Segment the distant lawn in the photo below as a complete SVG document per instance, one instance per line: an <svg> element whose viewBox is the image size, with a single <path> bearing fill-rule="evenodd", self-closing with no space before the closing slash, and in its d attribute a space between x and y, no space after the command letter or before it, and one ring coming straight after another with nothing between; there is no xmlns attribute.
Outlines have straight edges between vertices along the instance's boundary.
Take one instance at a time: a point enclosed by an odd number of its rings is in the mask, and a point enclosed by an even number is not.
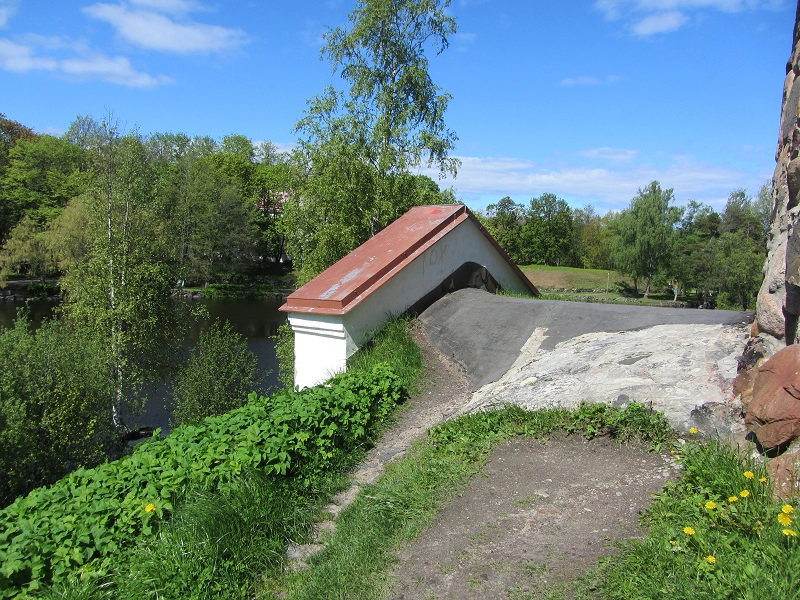
<svg viewBox="0 0 800 600"><path fill-rule="evenodd" d="M628 303L635 301L640 304L658 306L672 305L673 295L666 290L654 289L647 300L642 298L643 289L640 287L638 298L623 295L618 284L634 285L632 279L617 272L599 269L587 269L538 265L519 266L523 272L540 291L543 299L551 299L619 303ZM592 290L591 292L585 291L576 292L575 290Z"/></svg>
<svg viewBox="0 0 800 600"><path fill-rule="evenodd" d="M586 269L566 267L559 267L540 265L528 265L519 267L536 287L543 291L557 289L567 289L571 290L580 289L607 290L607 285L609 292L614 293L616 289L616 282L624 282L632 284L630 279L614 271L598 269Z"/></svg>

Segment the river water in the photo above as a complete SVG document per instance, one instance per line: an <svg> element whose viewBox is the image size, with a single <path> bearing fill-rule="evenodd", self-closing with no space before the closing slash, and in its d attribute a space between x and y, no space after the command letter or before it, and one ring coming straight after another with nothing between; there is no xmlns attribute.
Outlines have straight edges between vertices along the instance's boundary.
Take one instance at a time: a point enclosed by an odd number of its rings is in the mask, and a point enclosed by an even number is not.
<svg viewBox="0 0 800 600"><path fill-rule="evenodd" d="M229 321L234 330L246 338L250 350L258 357L258 372L264 379L266 389L277 385L277 362L273 337L277 332L278 327L287 320L286 314L277 310L283 304L282 300L230 299L216 299L214 300L195 300L205 306L209 316L193 325L184 343L184 349L187 353L196 344L199 333L203 327L217 319ZM131 428L148 427L161 427L163 433L169 432L169 422L171 411L168 394L169 382L165 381L156 381L149 383L146 390L147 402L143 413L138 416L126 416L126 422ZM32 320L35 326L44 318L50 317L56 304L48 301L32 301L26 302L3 301L0 305L0 328L12 326L18 308L27 306Z"/></svg>

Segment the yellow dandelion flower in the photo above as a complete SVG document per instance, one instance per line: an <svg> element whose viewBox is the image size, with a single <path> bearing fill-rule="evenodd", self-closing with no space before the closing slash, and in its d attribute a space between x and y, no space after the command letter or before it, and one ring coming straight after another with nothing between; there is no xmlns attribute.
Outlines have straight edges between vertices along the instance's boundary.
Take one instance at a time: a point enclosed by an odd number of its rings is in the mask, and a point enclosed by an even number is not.
<svg viewBox="0 0 800 600"><path fill-rule="evenodd" d="M696 532L692 527L688 526L686 527L684 527L683 532L687 535L695 535Z"/></svg>
<svg viewBox="0 0 800 600"><path fill-rule="evenodd" d="M783 534L787 536L788 537L795 537L798 535L797 534L794 530L786 528L788 529L782 529Z"/></svg>
<svg viewBox="0 0 800 600"><path fill-rule="evenodd" d="M778 518L779 523L782 525L787 526L792 523L792 518L788 515L784 513L780 513L777 518Z"/></svg>
<svg viewBox="0 0 800 600"><path fill-rule="evenodd" d="M755 476L753 472L751 471L745 471L744 473L744 477L746 477L748 479L753 479Z"/></svg>
<svg viewBox="0 0 800 600"><path fill-rule="evenodd" d="M675 544L676 546L676 541L674 540L669 540L669 543L674 546Z"/></svg>
<svg viewBox="0 0 800 600"><path fill-rule="evenodd" d="M747 490L743 490L739 494L741 498L747 498L750 494L751 493Z"/></svg>
<svg viewBox="0 0 800 600"><path fill-rule="evenodd" d="M759 478L759 480L760 483L765 483L767 482L767 478L766 477L763 477Z"/></svg>
<svg viewBox="0 0 800 600"><path fill-rule="evenodd" d="M154 511L156 510L156 506L152 503L150 503L145 506L145 512L149 513Z"/></svg>
<svg viewBox="0 0 800 600"><path fill-rule="evenodd" d="M732 496L728 498L729 503L733 503L738 501L738 496Z"/></svg>
<svg viewBox="0 0 800 600"><path fill-rule="evenodd" d="M786 504L782 506L781 510L783 513L788 515L793 513L794 512L794 508L792 505Z"/></svg>
<svg viewBox="0 0 800 600"><path fill-rule="evenodd" d="M693 435L695 435L698 433L698 429L696 427L692 427L689 429L689 433Z"/></svg>
<svg viewBox="0 0 800 600"><path fill-rule="evenodd" d="M712 501L709 501L705 503L705 508L709 509L710 510L714 510L717 506L717 504L716 503Z"/></svg>
<svg viewBox="0 0 800 600"><path fill-rule="evenodd" d="M716 563L716 558L712 555L710 555L705 558L706 562L712 565Z"/></svg>

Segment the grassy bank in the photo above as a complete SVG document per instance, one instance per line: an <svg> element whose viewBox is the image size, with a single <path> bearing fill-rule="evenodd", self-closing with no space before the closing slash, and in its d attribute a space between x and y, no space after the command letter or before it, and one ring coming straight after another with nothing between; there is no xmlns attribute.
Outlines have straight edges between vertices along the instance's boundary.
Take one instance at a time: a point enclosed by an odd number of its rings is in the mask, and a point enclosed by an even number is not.
<svg viewBox="0 0 800 600"><path fill-rule="evenodd" d="M73 481L59 482L46 504L27 498L9 508L10 527L0 527L0 598L108 598L138 600L144 598L252 598L259 583L283 571L288 543L308 541L321 510L331 497L349 483L346 473L363 458L364 452L390 420L395 404L420 376L422 358L405 321L393 321L362 351L346 373L321 386L298 392L286 391L267 398L251 398L246 406L195 426L178 428L167 438L140 446L132 457L112 464L101 473L76 474ZM125 520L125 536L114 536L119 521ZM130 472L143 489L128 484ZM401 375L396 375L386 361L395 363ZM199 478L214 479L209 485L194 481Z"/></svg>
<svg viewBox="0 0 800 600"><path fill-rule="evenodd" d="M542 291L549 291L558 289L577 290L607 290L614 293L617 282L632 284L630 279L616 272L598 269L586 269L540 265L526 265L520 267L524 274Z"/></svg>

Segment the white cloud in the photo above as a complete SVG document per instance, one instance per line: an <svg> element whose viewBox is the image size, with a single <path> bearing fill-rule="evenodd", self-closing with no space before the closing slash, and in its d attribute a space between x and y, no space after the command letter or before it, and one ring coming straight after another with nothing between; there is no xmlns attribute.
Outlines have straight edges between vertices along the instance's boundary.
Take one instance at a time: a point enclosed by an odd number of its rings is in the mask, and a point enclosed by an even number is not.
<svg viewBox="0 0 800 600"><path fill-rule="evenodd" d="M4 70L18 72L25 72L33 70L55 70L58 62L51 58L36 56L33 48L25 45L16 43L6 39L0 39L0 67Z"/></svg>
<svg viewBox="0 0 800 600"><path fill-rule="evenodd" d="M627 162L636 158L639 154L637 150L628 149L605 147L601 147L587 150L579 151L578 155L593 159L600 159L618 162Z"/></svg>
<svg viewBox="0 0 800 600"><path fill-rule="evenodd" d="M576 208L591 203L600 212L625 209L639 189L657 179L664 188L674 188L677 204L683 204L692 198L708 204L721 211L731 191L738 188L750 189L754 194L766 178L766 173L752 173L720 165L700 163L684 157L669 157L661 164L648 164L635 161L638 151L601 148L577 153L583 157L606 159L621 156L631 159L610 165L586 165L584 159L554 167L546 167L529 160L510 158L459 157L462 163L456 180L446 179L438 181L441 188L454 187L457 196L473 208L481 209L505 196L510 196L521 203L548 191L567 200ZM424 170L425 174L436 179L436 172Z"/></svg>
<svg viewBox="0 0 800 600"><path fill-rule="evenodd" d="M146 8L138 9L126 4L114 4L100 3L91 5L83 9L89 16L108 23L114 27L119 35L131 43L147 49L184 54L219 52L238 47L246 42L246 35L241 29L233 29L190 21L177 21L155 10L156 6L163 12L186 12L195 5L178 0L169 0L163 8L160 3L153 0L135 0L135 4Z"/></svg>
<svg viewBox="0 0 800 600"><path fill-rule="evenodd" d="M169 83L170 79L164 76L154 76L135 70L126 57L111 57L88 51L83 44L75 43L71 44L64 39L39 36L29 36L27 45L0 38L0 69L21 73L33 71L47 71L78 80L99 80L128 87L147 88ZM58 49L69 51L71 55L64 58L57 58L53 56L40 56L38 52L42 48L51 51Z"/></svg>
<svg viewBox="0 0 800 600"><path fill-rule="evenodd" d="M111 57L99 55L86 58L74 58L61 61L60 69L64 74L81 79L97 79L119 85L138 88L149 88L168 83L172 80L165 76L152 76L134 69L127 58L119 56Z"/></svg>
<svg viewBox="0 0 800 600"><path fill-rule="evenodd" d="M609 21L625 20L631 31L637 36L647 36L676 31L692 20L690 15L706 10L714 10L727 13L734 13L749 10L767 10L772 11L783 10L788 7L788 0L595 0L594 7Z"/></svg>
<svg viewBox="0 0 800 600"><path fill-rule="evenodd" d="M621 81L621 77L614 75L604 77L584 76L565 78L560 81L559 85L568 87L577 86L596 86L612 84Z"/></svg>
<svg viewBox="0 0 800 600"><path fill-rule="evenodd" d="M17 0L0 0L0 28L5 27L10 19L16 12L18 4Z"/></svg>
<svg viewBox="0 0 800 600"><path fill-rule="evenodd" d="M678 30L688 21L688 17L683 13L675 11L657 13L646 17L633 24L631 28L634 34L641 36L648 36L663 33L669 33Z"/></svg>

